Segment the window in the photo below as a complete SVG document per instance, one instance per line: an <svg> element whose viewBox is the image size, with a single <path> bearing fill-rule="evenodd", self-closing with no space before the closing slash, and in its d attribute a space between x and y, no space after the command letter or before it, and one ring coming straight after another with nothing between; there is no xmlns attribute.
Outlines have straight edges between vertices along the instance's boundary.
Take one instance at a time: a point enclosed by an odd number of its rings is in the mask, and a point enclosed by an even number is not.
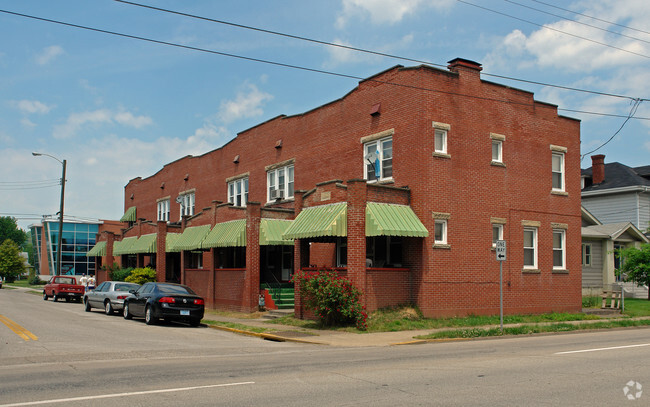
<svg viewBox="0 0 650 407"><path fill-rule="evenodd" d="M434 137L434 150L436 153L447 154L447 130L440 129L436 129Z"/></svg>
<svg viewBox="0 0 650 407"><path fill-rule="evenodd" d="M240 178L242 179L235 180L228 183L228 202L236 206L240 207L244 207L248 201L248 178Z"/></svg>
<svg viewBox="0 0 650 407"><path fill-rule="evenodd" d="M270 170L267 173L267 202L275 201L277 199L286 199L294 197L294 165L289 165Z"/></svg>
<svg viewBox="0 0 650 407"><path fill-rule="evenodd" d="M590 267L592 264L592 245L588 243L583 243L582 246L582 266Z"/></svg>
<svg viewBox="0 0 650 407"><path fill-rule="evenodd" d="M499 240L503 240L503 224L492 224L492 247L496 247L496 242Z"/></svg>
<svg viewBox="0 0 650 407"><path fill-rule="evenodd" d="M157 220L160 221L169 221L170 215L170 203L169 199L165 199L165 200L158 201L157 206Z"/></svg>
<svg viewBox="0 0 650 407"><path fill-rule="evenodd" d="M559 152L552 152L552 189L558 191L564 191L564 154Z"/></svg>
<svg viewBox="0 0 650 407"><path fill-rule="evenodd" d="M180 206L180 211L181 219L183 215L184 216L190 216L194 215L195 211L195 192L186 193L179 196Z"/></svg>
<svg viewBox="0 0 650 407"><path fill-rule="evenodd" d="M201 252L196 252L192 251L194 252L190 252L187 261L188 262L187 267L190 269L202 269L203 267L202 262L203 264L203 253Z"/></svg>
<svg viewBox="0 0 650 407"><path fill-rule="evenodd" d="M493 162L502 163L503 161L502 150L503 146L503 142L500 140L492 140L492 160Z"/></svg>
<svg viewBox="0 0 650 407"><path fill-rule="evenodd" d="M447 220L437 219L434 226L434 243L439 244L447 244Z"/></svg>
<svg viewBox="0 0 650 407"><path fill-rule="evenodd" d="M524 228L524 269L537 269L537 228Z"/></svg>
<svg viewBox="0 0 650 407"><path fill-rule="evenodd" d="M393 154L392 141L392 137L382 139L369 142L364 145L365 180L372 181L392 179L392 158Z"/></svg>
<svg viewBox="0 0 650 407"><path fill-rule="evenodd" d="M566 269L565 260L565 242L566 230L559 230L553 229L553 269Z"/></svg>

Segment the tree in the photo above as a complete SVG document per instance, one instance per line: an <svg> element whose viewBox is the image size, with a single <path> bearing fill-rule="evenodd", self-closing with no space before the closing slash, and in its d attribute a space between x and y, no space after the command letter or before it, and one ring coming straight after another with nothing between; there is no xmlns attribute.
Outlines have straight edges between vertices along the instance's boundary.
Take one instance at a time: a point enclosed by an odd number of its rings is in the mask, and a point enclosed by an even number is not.
<svg viewBox="0 0 650 407"><path fill-rule="evenodd" d="M6 239L0 246L0 275L8 282L13 282L17 276L21 275L25 270L23 259L20 254L18 245L10 239Z"/></svg>
<svg viewBox="0 0 650 407"><path fill-rule="evenodd" d="M16 243L17 246L22 247L27 239L27 234L23 230L18 228L16 219L12 217L0 217L0 242L3 242L7 239L9 239Z"/></svg>
<svg viewBox="0 0 650 407"><path fill-rule="evenodd" d="M637 285L641 286L643 285L650 286L650 244L643 244L640 249L633 247L627 248L622 250L618 253L621 259L621 267L617 270L617 274L624 276L625 281L634 281ZM649 289L648 299L650 302L650 291Z"/></svg>

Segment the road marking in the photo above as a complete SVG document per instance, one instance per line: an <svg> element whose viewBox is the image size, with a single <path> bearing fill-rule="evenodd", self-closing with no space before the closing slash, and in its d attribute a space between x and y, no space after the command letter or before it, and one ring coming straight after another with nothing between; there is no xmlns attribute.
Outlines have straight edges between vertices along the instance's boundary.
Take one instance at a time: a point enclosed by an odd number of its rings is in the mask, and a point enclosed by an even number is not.
<svg viewBox="0 0 650 407"><path fill-rule="evenodd" d="M230 383L211 385L187 387L183 388L165 389L145 391L120 393L78 397L61 399L45 400L40 401L5 404L0 405L0 407L8 407L29 406L54 403L63 403L79 401L103 399L108 398L126 397L151 394L175 392L195 390L201 389L221 387L239 386L242 385L255 384L255 382L241 382L237 383Z"/></svg>
<svg viewBox="0 0 650 407"><path fill-rule="evenodd" d="M26 341L30 340L30 339L35 341L39 338L28 330L18 324L10 319L0 314L0 321L15 333Z"/></svg>
<svg viewBox="0 0 650 407"><path fill-rule="evenodd" d="M579 353L592 352L608 350L624 349L629 348L641 347L650 346L650 342L645 344L630 345L602 348L587 349L581 350L572 351L558 352L554 354L556 355L566 354Z"/></svg>

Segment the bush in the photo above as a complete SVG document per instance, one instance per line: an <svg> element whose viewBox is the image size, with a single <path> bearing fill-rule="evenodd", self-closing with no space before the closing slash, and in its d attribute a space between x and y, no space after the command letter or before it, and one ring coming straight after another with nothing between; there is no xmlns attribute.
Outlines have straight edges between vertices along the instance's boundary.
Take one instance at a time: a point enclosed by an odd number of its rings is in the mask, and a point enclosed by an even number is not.
<svg viewBox="0 0 650 407"><path fill-rule="evenodd" d="M121 269L117 268L118 269L110 269L109 272L109 279L113 281L125 281L131 274L134 269L132 268Z"/></svg>
<svg viewBox="0 0 650 407"><path fill-rule="evenodd" d="M137 268L132 270L130 276L126 277L124 281L139 284L141 285L147 282L153 282L157 281L156 271L154 269L147 267L143 268Z"/></svg>
<svg viewBox="0 0 650 407"><path fill-rule="evenodd" d="M363 330L367 330L367 314L360 300L363 293L348 280L338 276L334 270L323 270L318 272L308 272L300 271L294 275L293 282L299 284L301 298L307 308L316 313L321 324L325 326L355 324L357 328Z"/></svg>
<svg viewBox="0 0 650 407"><path fill-rule="evenodd" d="M34 275L29 278L28 283L31 285L45 285L47 282L40 279L40 278L38 275Z"/></svg>

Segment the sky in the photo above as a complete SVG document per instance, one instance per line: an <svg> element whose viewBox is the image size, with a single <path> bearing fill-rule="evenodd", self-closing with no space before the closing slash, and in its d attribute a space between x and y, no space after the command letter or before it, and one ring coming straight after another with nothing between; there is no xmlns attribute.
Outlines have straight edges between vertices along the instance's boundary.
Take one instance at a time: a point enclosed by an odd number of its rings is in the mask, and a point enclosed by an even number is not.
<svg viewBox="0 0 650 407"><path fill-rule="evenodd" d="M650 165L650 9L648 0L329 0L325 1L279 0L210 1L206 0L135 0L138 5L111 0L0 0L0 216L13 216L24 229L59 211L61 162L66 159L65 216L71 220L119 219L124 213L124 186L133 178L151 176L168 163L187 155L201 155L222 146L242 131L277 116L299 114L344 96L363 79L396 65L413 66L427 63L446 70L447 62L459 56L483 64L483 79L534 92L536 100L559 105L559 114L581 119L582 168L591 167L590 154L606 154L605 163L617 161L632 167ZM33 151L54 156L32 156Z"/></svg>

